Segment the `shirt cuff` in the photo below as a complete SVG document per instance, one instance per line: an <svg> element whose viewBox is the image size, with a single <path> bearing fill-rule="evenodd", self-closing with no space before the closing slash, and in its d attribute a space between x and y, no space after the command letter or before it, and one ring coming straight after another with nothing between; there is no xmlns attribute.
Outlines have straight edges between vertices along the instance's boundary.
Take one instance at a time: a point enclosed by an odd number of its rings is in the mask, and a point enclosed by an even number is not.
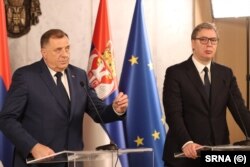
<svg viewBox="0 0 250 167"><path fill-rule="evenodd" d="M117 112L114 108L112 104L112 107L115 113L119 116L121 116L125 114L125 112L121 113Z"/></svg>
<svg viewBox="0 0 250 167"><path fill-rule="evenodd" d="M187 145L195 142L192 141L189 141L185 143L182 147L182 149Z"/></svg>

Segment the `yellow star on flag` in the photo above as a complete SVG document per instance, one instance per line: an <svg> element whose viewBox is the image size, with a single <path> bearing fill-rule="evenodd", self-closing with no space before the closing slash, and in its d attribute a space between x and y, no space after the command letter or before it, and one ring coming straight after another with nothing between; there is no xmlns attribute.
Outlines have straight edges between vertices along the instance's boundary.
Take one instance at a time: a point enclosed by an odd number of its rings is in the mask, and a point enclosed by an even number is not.
<svg viewBox="0 0 250 167"><path fill-rule="evenodd" d="M151 61L148 65L149 69L152 70L153 70L153 65Z"/></svg>
<svg viewBox="0 0 250 167"><path fill-rule="evenodd" d="M140 138L138 135L136 140L133 141L137 144L137 147L141 146L139 145L144 145L143 142L144 138Z"/></svg>
<svg viewBox="0 0 250 167"><path fill-rule="evenodd" d="M161 119L162 123L165 124L166 123L166 119L164 115L163 115Z"/></svg>
<svg viewBox="0 0 250 167"><path fill-rule="evenodd" d="M156 129L152 135L154 139L155 140L160 139L160 132L157 132Z"/></svg>
<svg viewBox="0 0 250 167"><path fill-rule="evenodd" d="M132 56L129 60L131 63L131 65L138 64L138 57Z"/></svg>

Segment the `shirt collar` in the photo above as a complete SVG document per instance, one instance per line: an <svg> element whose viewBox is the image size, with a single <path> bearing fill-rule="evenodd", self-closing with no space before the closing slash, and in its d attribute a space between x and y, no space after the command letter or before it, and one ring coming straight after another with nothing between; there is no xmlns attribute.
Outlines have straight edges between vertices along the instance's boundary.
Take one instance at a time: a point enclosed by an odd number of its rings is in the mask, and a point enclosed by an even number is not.
<svg viewBox="0 0 250 167"><path fill-rule="evenodd" d="M54 77L57 72L53 70L47 66L49 70L51 75ZM61 76L65 76L65 70L63 71L62 72L63 75Z"/></svg>
<svg viewBox="0 0 250 167"><path fill-rule="evenodd" d="M202 73L205 67L207 67L209 72L210 72L211 62L211 61L206 65L202 64L195 59L193 55L192 58L192 60L195 66L199 73Z"/></svg>

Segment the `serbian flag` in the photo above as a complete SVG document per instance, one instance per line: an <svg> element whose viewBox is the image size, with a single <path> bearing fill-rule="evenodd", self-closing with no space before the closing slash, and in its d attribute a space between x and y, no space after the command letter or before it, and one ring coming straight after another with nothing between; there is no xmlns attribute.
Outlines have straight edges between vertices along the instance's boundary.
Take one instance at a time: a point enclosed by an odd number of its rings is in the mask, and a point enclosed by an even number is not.
<svg viewBox="0 0 250 167"><path fill-rule="evenodd" d="M10 68L9 59L8 45L7 40L7 36L6 25L5 16L4 1L1 0L0 3L0 112L2 109L3 105L5 97L6 97L7 91L9 88L11 80ZM12 146L10 143L0 131L0 160L3 163L4 167L11 167L12 165Z"/></svg>
<svg viewBox="0 0 250 167"><path fill-rule="evenodd" d="M93 35L91 48L88 65L87 72L89 81L91 87L95 89L99 98L103 99L107 104L111 104L115 98L118 94L118 86L116 73L114 59L113 49L113 45L110 32L108 14L106 0L100 0L100 2ZM104 125L107 129L112 140L116 143L119 148L126 148L124 134L123 125L122 121L118 121ZM127 167L127 160L126 156L120 156L120 161L123 167Z"/></svg>

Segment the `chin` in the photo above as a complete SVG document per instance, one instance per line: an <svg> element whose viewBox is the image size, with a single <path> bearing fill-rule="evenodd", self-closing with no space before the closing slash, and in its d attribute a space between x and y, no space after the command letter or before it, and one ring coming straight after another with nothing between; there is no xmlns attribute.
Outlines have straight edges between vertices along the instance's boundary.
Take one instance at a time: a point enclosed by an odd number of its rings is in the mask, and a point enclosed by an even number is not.
<svg viewBox="0 0 250 167"><path fill-rule="evenodd" d="M67 68L69 64L67 63L63 64L59 67L66 69L64 68Z"/></svg>
<svg viewBox="0 0 250 167"><path fill-rule="evenodd" d="M214 58L214 54L208 54L210 55L205 55L205 57L203 58L210 60L212 60Z"/></svg>
<svg viewBox="0 0 250 167"><path fill-rule="evenodd" d="M63 71L68 67L66 66L61 66L56 69L59 69L59 71Z"/></svg>

